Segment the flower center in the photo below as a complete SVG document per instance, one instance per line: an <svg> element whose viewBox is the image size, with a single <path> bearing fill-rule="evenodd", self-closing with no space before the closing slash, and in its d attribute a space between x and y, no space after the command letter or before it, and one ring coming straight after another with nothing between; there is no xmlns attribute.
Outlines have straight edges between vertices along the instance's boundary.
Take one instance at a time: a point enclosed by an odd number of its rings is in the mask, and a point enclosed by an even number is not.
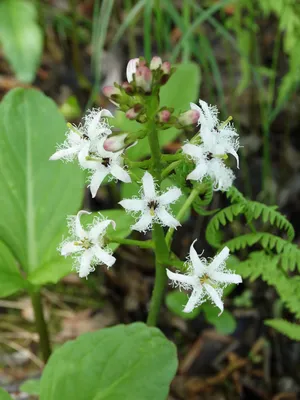
<svg viewBox="0 0 300 400"><path fill-rule="evenodd" d="M82 136L83 139L85 140L89 140L89 136L88 135L84 133Z"/></svg>
<svg viewBox="0 0 300 400"><path fill-rule="evenodd" d="M105 167L109 166L110 160L109 158L102 158L102 163Z"/></svg>
<svg viewBox="0 0 300 400"><path fill-rule="evenodd" d="M92 242L87 238L85 238L79 241L73 243L86 249L88 249L92 246Z"/></svg>
<svg viewBox="0 0 300 400"><path fill-rule="evenodd" d="M209 276L206 274L204 274L200 279L200 283L203 284L207 282L209 280Z"/></svg>
<svg viewBox="0 0 300 400"><path fill-rule="evenodd" d="M151 216L154 216L155 214L155 209L157 208L158 204L159 203L155 200L152 200L148 202L148 208L149 206Z"/></svg>

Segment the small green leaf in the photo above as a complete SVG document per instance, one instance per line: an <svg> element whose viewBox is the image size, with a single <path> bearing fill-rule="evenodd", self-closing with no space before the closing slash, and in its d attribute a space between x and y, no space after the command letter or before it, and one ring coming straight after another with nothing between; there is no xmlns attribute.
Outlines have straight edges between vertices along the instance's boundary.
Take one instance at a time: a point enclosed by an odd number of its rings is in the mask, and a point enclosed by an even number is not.
<svg viewBox="0 0 300 400"><path fill-rule="evenodd" d="M40 393L40 380L38 379L30 379L26 381L20 386L20 390L25 393L33 395L39 395Z"/></svg>
<svg viewBox="0 0 300 400"><path fill-rule="evenodd" d="M166 297L166 304L169 310L180 317L187 320L196 318L201 312L201 307L199 307L195 308L192 312L188 313L183 312L184 307L188 301L188 297L187 293L178 290L174 290L170 292L169 292Z"/></svg>
<svg viewBox="0 0 300 400"><path fill-rule="evenodd" d="M0 5L0 39L5 55L10 63L18 79L21 81L30 83L34 80L37 68L40 62L43 46L43 34L38 22L38 18L36 4L33 2L22 0L1 0Z"/></svg>
<svg viewBox="0 0 300 400"><path fill-rule="evenodd" d="M273 328L282 334L287 336L288 337L292 340L300 341L300 325L295 323L292 323L286 320L282 319L270 319L263 322L268 326L269 326Z"/></svg>
<svg viewBox="0 0 300 400"><path fill-rule="evenodd" d="M26 282L22 276L19 270L15 259L10 251L4 243L0 242L0 297L5 297L15 293L22 289L26 286Z"/></svg>
<svg viewBox="0 0 300 400"><path fill-rule="evenodd" d="M236 327L236 321L232 314L229 311L225 310L223 312L220 316L218 316L219 312L219 309L218 309L214 306L208 303L204 303L202 307L206 317L206 320L215 327L217 331L221 333L226 335L231 334L235 331Z"/></svg>
<svg viewBox="0 0 300 400"><path fill-rule="evenodd" d="M0 386L0 400L13 400L11 396L3 389Z"/></svg>
<svg viewBox="0 0 300 400"><path fill-rule="evenodd" d="M119 399L126 400L165 400L169 390L169 385L175 374L177 367L176 349L173 343L166 339L164 335L156 328L149 327L141 323L136 323L128 325L121 325L82 335L74 341L68 342L54 352L46 366L41 381L40 400L115 400Z"/></svg>

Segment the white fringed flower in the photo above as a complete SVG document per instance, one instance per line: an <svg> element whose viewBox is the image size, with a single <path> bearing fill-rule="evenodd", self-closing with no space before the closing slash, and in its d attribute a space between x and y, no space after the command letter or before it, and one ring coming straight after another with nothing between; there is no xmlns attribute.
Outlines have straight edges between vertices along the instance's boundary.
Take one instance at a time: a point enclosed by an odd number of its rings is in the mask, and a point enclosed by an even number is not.
<svg viewBox="0 0 300 400"><path fill-rule="evenodd" d="M104 243L104 238L107 227L112 224L115 230L115 222L112 220L106 220L101 217L94 219L94 221L87 232L82 226L80 220L81 215L91 213L83 210L75 216L69 216L68 221L71 237L71 238L66 239L61 245L59 250L63 256L73 255L76 261L74 266L80 277L87 277L90 272L94 271L96 264L104 264L110 267L115 263L116 259L111 254L111 250L108 248L103 249Z"/></svg>
<svg viewBox="0 0 300 400"><path fill-rule="evenodd" d="M230 187L231 187L234 179L234 175L230 168L227 167L222 159L217 157L213 158L210 158L209 154L205 152L203 145L196 145L188 143L182 147L183 153L187 154L196 163L196 167L187 177L188 180L193 180L201 182L204 178L204 177L208 176L214 181L214 190L221 190L226 191Z"/></svg>
<svg viewBox="0 0 300 400"><path fill-rule="evenodd" d="M239 168L239 158L237 152L239 148L239 144L238 135L233 126L230 122L220 123L217 116L219 112L215 106L209 106L206 102L199 100L200 107L191 102L191 108L199 112L200 116L198 122L200 125L200 130L199 134L201 141L201 145L185 144L182 148L184 153L190 156L197 166L187 177L187 179L193 179L201 182L205 176L211 177L214 182L214 186L215 190L227 190L232 184L234 177L233 173L225 164L223 160L227 158L227 154L232 154L235 158Z"/></svg>
<svg viewBox="0 0 300 400"><path fill-rule="evenodd" d="M93 109L85 116L83 124L76 127L71 125L66 134L66 139L64 143L58 147L58 150L50 158L50 160L54 160L63 159L67 161L73 161L75 157L81 158L82 153L87 151L92 153L96 148L97 142L100 137L111 134L111 130L104 117L112 117L112 115L107 109L98 110L100 109Z"/></svg>
<svg viewBox="0 0 300 400"><path fill-rule="evenodd" d="M206 258L199 258L194 248L195 240L191 245L190 250L187 274L175 273L167 269L167 274L173 285L180 288L191 289L192 292L186 305L183 311L187 313L191 312L196 307L203 303L209 298L220 310L220 315L224 309L224 305L221 298L223 294L223 289L228 285L232 283L237 284L241 283L242 279L240 275L232 273L230 270L226 270L226 266L225 262L229 255L229 251L228 247L224 247L222 251L216 256L212 260L208 265Z"/></svg>
<svg viewBox="0 0 300 400"><path fill-rule="evenodd" d="M119 202L120 205L130 212L137 213L141 213L140 219L132 227L132 229L142 232L151 228L153 223L158 223L164 226L175 228L181 224L170 214L170 204L174 203L181 195L181 190L176 187L169 188L166 192L161 195L157 195L154 180L151 174L146 171L142 179L142 192L141 199L125 199Z"/></svg>
<svg viewBox="0 0 300 400"><path fill-rule="evenodd" d="M126 74L127 80L129 83L133 81L133 75L136 73L137 67L139 63L139 58L135 58L133 59L132 59L128 62L126 70Z"/></svg>
<svg viewBox="0 0 300 400"><path fill-rule="evenodd" d="M104 148L104 143L106 140L106 136L98 140L97 149L93 155L95 157L89 157L89 153L87 148L84 152L81 152L79 161L83 168L90 169L92 172L90 184L90 190L93 198L95 197L100 186L102 182L106 176L110 175L118 180L127 183L131 182L130 176L126 170L122 167L123 161L121 155L123 152L123 150L116 152L106 151Z"/></svg>

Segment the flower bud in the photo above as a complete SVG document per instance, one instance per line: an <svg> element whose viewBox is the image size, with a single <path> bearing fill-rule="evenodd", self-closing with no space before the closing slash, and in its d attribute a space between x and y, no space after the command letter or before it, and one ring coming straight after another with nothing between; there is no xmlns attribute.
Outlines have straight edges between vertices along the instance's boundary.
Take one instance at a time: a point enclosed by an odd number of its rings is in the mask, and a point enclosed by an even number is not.
<svg viewBox="0 0 300 400"><path fill-rule="evenodd" d="M124 148L125 146L125 140L128 135L127 133L122 133L124 134L113 135L107 138L105 141L103 146L106 151L116 152Z"/></svg>
<svg viewBox="0 0 300 400"><path fill-rule="evenodd" d="M171 116L171 112L167 110L163 110L158 113L158 118L159 122L164 123L168 122Z"/></svg>
<svg viewBox="0 0 300 400"><path fill-rule="evenodd" d="M120 95L121 93L119 89L113 86L107 86L102 89L102 90L105 96L109 98L113 96L114 95Z"/></svg>
<svg viewBox="0 0 300 400"><path fill-rule="evenodd" d="M162 62L161 69L163 72L163 74L170 75L171 70L171 66L170 62L164 62L163 64Z"/></svg>
<svg viewBox="0 0 300 400"><path fill-rule="evenodd" d="M141 104L137 104L126 112L126 114L125 114L128 119L132 120L136 119L142 109L142 105Z"/></svg>
<svg viewBox="0 0 300 400"><path fill-rule="evenodd" d="M132 80L133 82L133 76L136 72L136 70L139 64L139 58L134 58L129 61L127 65L126 72L127 81L130 83Z"/></svg>
<svg viewBox="0 0 300 400"><path fill-rule="evenodd" d="M151 61L150 64L150 69L152 70L156 70L160 68L162 64L162 59L160 57L156 56L154 56Z"/></svg>
<svg viewBox="0 0 300 400"><path fill-rule="evenodd" d="M144 66L137 68L135 78L137 87L139 87L141 88L147 93L151 92L152 78L152 73L150 69L147 67Z"/></svg>
<svg viewBox="0 0 300 400"><path fill-rule="evenodd" d="M187 126L197 124L200 117L200 113L196 110L189 110L179 115L178 120L181 126Z"/></svg>
<svg viewBox="0 0 300 400"><path fill-rule="evenodd" d="M125 90L126 94L130 95L133 94L134 91L132 85L127 82L123 82L121 86L121 87Z"/></svg>

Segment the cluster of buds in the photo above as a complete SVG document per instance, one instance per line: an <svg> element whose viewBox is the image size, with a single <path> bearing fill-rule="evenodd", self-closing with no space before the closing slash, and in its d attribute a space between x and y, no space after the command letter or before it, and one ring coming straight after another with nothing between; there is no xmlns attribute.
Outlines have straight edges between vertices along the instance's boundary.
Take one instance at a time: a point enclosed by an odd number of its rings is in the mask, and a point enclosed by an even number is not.
<svg viewBox="0 0 300 400"><path fill-rule="evenodd" d="M175 70L169 62L162 62L160 57L154 56L149 64L147 63L144 58L141 57L130 60L127 65L126 72L127 81L126 81L120 85L116 83L112 86L103 87L103 92L106 97L122 111L126 113L126 117L131 120L135 120L141 123L145 123L147 119L144 105L146 96L158 94L159 88L167 82ZM162 119L167 119L167 113L164 113Z"/></svg>

